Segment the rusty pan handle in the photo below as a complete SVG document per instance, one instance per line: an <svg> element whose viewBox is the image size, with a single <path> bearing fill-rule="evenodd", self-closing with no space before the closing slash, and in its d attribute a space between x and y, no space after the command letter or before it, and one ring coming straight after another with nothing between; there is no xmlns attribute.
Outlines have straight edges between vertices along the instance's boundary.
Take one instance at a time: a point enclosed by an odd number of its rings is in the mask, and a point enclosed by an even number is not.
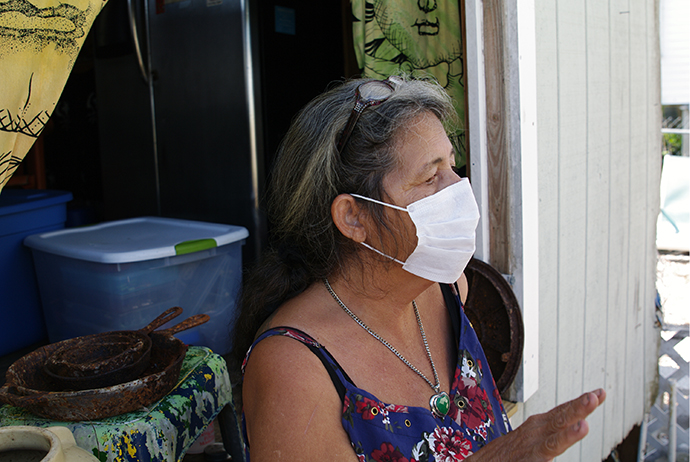
<svg viewBox="0 0 690 462"><path fill-rule="evenodd" d="M188 318L181 322L176 325L164 330L156 331L158 333L169 335L173 335L182 331L187 330L202 324L206 323L211 317L207 314L196 314Z"/></svg>
<svg viewBox="0 0 690 462"><path fill-rule="evenodd" d="M24 396L17 393L16 387L6 384L0 388L0 401L16 407L23 407L35 405L43 403L45 396L49 394L49 392L39 393Z"/></svg>
<svg viewBox="0 0 690 462"><path fill-rule="evenodd" d="M138 331L146 335L150 334L154 330L163 325L169 321L180 315L184 310L180 307L172 307L164 312L156 318L149 324L143 328Z"/></svg>

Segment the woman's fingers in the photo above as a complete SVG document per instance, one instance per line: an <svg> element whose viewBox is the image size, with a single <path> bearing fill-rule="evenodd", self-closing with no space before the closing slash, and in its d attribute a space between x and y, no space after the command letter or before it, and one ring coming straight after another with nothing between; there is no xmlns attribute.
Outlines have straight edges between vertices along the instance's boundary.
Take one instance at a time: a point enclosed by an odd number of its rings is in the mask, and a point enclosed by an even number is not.
<svg viewBox="0 0 690 462"><path fill-rule="evenodd" d="M599 389L593 392L586 393L575 399L562 404L549 411L546 415L550 417L550 422L553 426L554 430L560 430L575 423L579 420L586 418L590 414L605 400L605 393L603 389Z"/></svg>
<svg viewBox="0 0 690 462"><path fill-rule="evenodd" d="M475 454L469 460L480 462L517 461L546 462L561 454L574 444L586 436L589 430L588 425L585 419L606 399L606 393L602 388L592 392L586 393L571 401L562 404L546 413L531 416L520 426L514 431L493 441Z"/></svg>
<svg viewBox="0 0 690 462"><path fill-rule="evenodd" d="M571 446L586 436L588 432L588 424L584 419L594 411L605 399L606 395L602 388L585 394L571 401L565 403L540 416L539 420L544 419L538 427L534 429L543 436L540 454L548 460L561 454Z"/></svg>
<svg viewBox="0 0 690 462"><path fill-rule="evenodd" d="M588 423L584 420L580 420L566 428L560 430L549 434L538 447L540 447L539 454L545 460L550 460L566 451L570 447L585 437L588 432Z"/></svg>

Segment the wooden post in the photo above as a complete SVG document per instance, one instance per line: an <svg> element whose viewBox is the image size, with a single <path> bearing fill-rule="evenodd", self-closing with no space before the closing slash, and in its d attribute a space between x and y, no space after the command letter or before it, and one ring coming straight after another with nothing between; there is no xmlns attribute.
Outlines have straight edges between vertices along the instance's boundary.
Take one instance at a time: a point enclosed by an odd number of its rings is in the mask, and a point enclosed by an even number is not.
<svg viewBox="0 0 690 462"><path fill-rule="evenodd" d="M506 73L503 23L504 9L502 0L484 0L484 39L486 95L488 190L490 242L490 264L505 275L510 273L510 257L511 253L510 192L509 178L510 170L510 142L508 134L508 105L504 77Z"/></svg>

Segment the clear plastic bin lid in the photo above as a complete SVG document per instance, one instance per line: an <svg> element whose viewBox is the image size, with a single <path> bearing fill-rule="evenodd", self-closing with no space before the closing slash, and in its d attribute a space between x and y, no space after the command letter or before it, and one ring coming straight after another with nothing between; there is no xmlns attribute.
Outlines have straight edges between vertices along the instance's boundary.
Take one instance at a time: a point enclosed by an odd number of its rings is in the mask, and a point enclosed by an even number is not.
<svg viewBox="0 0 690 462"><path fill-rule="evenodd" d="M109 264L138 262L185 254L239 242L248 237L247 229L239 226L175 219L155 217L143 217L104 223L87 227L67 229L28 236L24 241L25 245L36 250L76 259Z"/></svg>

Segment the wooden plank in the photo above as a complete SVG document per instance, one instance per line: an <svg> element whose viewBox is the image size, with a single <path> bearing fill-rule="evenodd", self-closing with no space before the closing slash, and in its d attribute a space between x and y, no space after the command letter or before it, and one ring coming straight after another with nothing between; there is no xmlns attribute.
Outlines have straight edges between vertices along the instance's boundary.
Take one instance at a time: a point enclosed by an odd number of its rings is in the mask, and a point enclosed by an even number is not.
<svg viewBox="0 0 690 462"><path fill-rule="evenodd" d="M557 402L561 403L577 397L582 390L585 290L585 262L587 210L586 203L587 170L586 166L587 134L587 108L585 94L587 87L585 17L585 0L559 0L557 4L557 25L559 89L558 93L559 147L558 267L558 294ZM563 461L580 461L581 443L577 443L557 459Z"/></svg>
<svg viewBox="0 0 690 462"><path fill-rule="evenodd" d="M607 344L605 352L607 400L604 404L605 417L603 445L604 451L610 450L623 440L625 396L625 359L628 294L629 216L629 190L630 168L629 161L630 143L629 58L629 9L627 0L611 0L609 4L610 10L610 116L611 120L610 145L610 176L609 263L607 276L609 289L608 298Z"/></svg>
<svg viewBox="0 0 690 462"><path fill-rule="evenodd" d="M586 0L587 89L587 181L587 234L585 282L585 326L582 384L584 392L605 386L605 376L603 352L606 347L607 314L605 302L608 298L607 274L608 270L609 218L609 143L610 117L608 96L610 88L609 59L609 5L598 0ZM591 431L582 446L581 461L603 460L604 409L599 409L587 419Z"/></svg>
<svg viewBox="0 0 690 462"><path fill-rule="evenodd" d="M485 0L484 5L484 40L485 68L490 71L485 73L486 83L488 189L490 240L490 264L499 271L505 274L510 274L511 237L510 210L510 199L508 179L511 167L508 131L508 104L504 79L506 72L504 54L504 37L503 26L504 8L502 0Z"/></svg>

